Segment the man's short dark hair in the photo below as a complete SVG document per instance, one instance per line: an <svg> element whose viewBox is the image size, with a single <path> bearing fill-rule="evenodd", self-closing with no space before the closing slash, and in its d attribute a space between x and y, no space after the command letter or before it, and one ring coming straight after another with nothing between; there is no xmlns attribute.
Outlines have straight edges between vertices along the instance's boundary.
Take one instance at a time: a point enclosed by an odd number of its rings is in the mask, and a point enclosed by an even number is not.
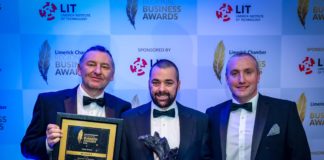
<svg viewBox="0 0 324 160"><path fill-rule="evenodd" d="M240 52L238 53L237 53L231 56L228 61L229 62L232 58L237 57L241 57L246 56L250 57L254 60L256 64L256 68L258 73L260 72L259 65L257 60L252 54L245 52ZM227 77L228 71L227 72L228 67L228 63L226 66L226 72L225 74Z"/></svg>
<svg viewBox="0 0 324 160"><path fill-rule="evenodd" d="M158 60L155 64L154 63L150 70L150 72L149 77L151 78L152 71L154 67L163 68L167 68L171 67L175 68L176 72L176 78L178 82L179 80L179 72L177 67L172 61L165 59L160 59L162 60Z"/></svg>
<svg viewBox="0 0 324 160"><path fill-rule="evenodd" d="M108 54L106 55L109 55L112 61L113 69L115 69L115 66L112 55L111 55L110 51L103 46L99 45L95 45L97 46L93 46L86 50L84 54L80 57L79 62L80 65L82 63L85 56L88 52L93 51L100 51L106 53Z"/></svg>

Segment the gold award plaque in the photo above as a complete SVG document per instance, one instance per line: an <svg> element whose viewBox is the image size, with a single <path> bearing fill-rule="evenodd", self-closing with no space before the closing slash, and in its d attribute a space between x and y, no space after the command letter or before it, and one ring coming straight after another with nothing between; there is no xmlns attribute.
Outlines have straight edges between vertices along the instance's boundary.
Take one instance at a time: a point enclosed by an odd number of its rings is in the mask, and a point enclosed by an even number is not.
<svg viewBox="0 0 324 160"><path fill-rule="evenodd" d="M58 113L57 122L61 129L63 133L63 135L58 145L55 146L53 154L53 159L66 160L86 159L101 160L116 160L118 159L120 144L122 124L122 119L96 117L80 115L63 113Z"/></svg>

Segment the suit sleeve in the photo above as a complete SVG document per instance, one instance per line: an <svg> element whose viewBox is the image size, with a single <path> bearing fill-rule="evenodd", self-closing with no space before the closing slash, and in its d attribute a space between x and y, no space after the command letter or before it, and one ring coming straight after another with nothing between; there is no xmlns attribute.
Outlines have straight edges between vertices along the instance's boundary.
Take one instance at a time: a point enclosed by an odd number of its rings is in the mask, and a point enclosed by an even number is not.
<svg viewBox="0 0 324 160"><path fill-rule="evenodd" d="M292 160L309 160L311 159L310 150L306 135L300 119L297 111L297 107L295 103L291 103L289 107L290 111L289 113L288 128L288 138L287 143L289 150L289 158L290 156Z"/></svg>
<svg viewBox="0 0 324 160"><path fill-rule="evenodd" d="M127 102L126 102L122 108L121 114L131 109L132 108L131 103Z"/></svg>
<svg viewBox="0 0 324 160"><path fill-rule="evenodd" d="M22 140L21 145L21 151L23 155L27 158L42 159L48 159L48 157L45 143L46 137L46 124L44 124L43 103L41 99L41 96L38 96L33 112L33 116L30 124Z"/></svg>
<svg viewBox="0 0 324 160"><path fill-rule="evenodd" d="M210 144L208 143L210 143L210 139L209 134L210 134L209 129L209 121L207 115L206 118L203 120L205 121L204 124L204 130L202 142L202 146L201 150L202 148L201 155L202 153L201 158L204 160L210 160L211 158Z"/></svg>
<svg viewBox="0 0 324 160"><path fill-rule="evenodd" d="M125 119L124 122L122 135L121 146L119 159L122 160L127 160L129 159L128 154L127 140L126 133L128 131L126 131L128 127L125 125L127 125ZM123 113L121 117L124 119Z"/></svg>

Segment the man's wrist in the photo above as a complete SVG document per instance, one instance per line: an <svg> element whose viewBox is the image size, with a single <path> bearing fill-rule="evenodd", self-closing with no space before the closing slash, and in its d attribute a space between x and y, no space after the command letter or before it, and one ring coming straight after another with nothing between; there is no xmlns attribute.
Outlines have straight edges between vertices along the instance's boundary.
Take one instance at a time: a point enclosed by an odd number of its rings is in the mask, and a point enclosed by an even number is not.
<svg viewBox="0 0 324 160"><path fill-rule="evenodd" d="M46 139L45 144L46 142L45 146L46 144L46 149L48 154L52 152L53 150L54 149L50 147L48 143L47 138Z"/></svg>

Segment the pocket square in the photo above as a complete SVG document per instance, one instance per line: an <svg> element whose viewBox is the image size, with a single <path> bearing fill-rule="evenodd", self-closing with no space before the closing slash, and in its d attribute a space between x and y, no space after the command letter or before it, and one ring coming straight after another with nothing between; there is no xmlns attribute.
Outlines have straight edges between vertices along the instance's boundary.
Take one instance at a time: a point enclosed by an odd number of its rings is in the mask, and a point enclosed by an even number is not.
<svg viewBox="0 0 324 160"><path fill-rule="evenodd" d="M273 125L267 135L268 136L273 136L279 134L280 134L280 128L278 124L277 123Z"/></svg>

